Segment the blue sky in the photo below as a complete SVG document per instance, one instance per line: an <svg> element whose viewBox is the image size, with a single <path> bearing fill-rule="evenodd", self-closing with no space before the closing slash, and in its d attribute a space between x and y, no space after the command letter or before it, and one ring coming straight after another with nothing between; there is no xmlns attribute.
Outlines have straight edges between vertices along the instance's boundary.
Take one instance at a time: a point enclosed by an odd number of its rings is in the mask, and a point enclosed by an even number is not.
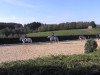
<svg viewBox="0 0 100 75"><path fill-rule="evenodd" d="M69 22L76 21L74 22L81 21L94 21L98 24L100 24L100 0L0 0L0 22L14 22L21 23L23 24L32 22L36 21L44 23L50 23L48 24L56 23Z"/></svg>

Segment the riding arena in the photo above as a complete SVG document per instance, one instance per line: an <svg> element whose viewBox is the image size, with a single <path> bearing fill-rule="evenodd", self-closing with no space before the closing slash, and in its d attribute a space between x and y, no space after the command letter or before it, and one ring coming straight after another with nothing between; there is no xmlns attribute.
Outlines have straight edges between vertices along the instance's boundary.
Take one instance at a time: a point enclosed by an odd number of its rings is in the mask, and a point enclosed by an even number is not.
<svg viewBox="0 0 100 75"><path fill-rule="evenodd" d="M10 44L0 45L0 63L3 62L15 61L20 60L26 60L35 58L40 57L47 57L53 55L71 55L76 54L76 55L80 54L84 54L84 47L86 40L86 39L77 40L67 41L69 40L61 41L57 41L59 40L56 36L56 40L54 35L54 37L48 36L47 38L51 39L49 40L51 41L55 40L55 42L51 43L53 42L44 42L32 43L32 41L29 37L28 40L29 40L28 42L30 43L27 43L23 42L23 39L24 39L24 42L27 38L21 38L19 39L22 40L23 43L21 44ZM96 40L99 46L100 46L100 42L98 39ZM49 38L51 37L52 39Z"/></svg>

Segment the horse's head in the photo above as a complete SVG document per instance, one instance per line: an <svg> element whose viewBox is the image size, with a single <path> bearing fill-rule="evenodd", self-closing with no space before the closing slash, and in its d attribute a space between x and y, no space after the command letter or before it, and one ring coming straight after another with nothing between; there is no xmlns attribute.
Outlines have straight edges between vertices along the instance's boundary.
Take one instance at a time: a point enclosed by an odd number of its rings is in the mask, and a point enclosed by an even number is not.
<svg viewBox="0 0 100 75"><path fill-rule="evenodd" d="M50 36L46 37L48 38L52 37Z"/></svg>
<svg viewBox="0 0 100 75"><path fill-rule="evenodd" d="M20 37L19 40L21 41L26 38L23 37Z"/></svg>

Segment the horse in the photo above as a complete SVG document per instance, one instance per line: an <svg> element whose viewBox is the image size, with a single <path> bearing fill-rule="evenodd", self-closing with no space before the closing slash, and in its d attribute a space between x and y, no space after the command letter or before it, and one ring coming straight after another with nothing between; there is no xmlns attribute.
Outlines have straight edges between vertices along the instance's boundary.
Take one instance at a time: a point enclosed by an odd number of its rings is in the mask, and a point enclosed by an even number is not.
<svg viewBox="0 0 100 75"><path fill-rule="evenodd" d="M19 40L23 42L23 44L27 42L28 43L32 43L32 39L30 38L20 37L20 39Z"/></svg>
<svg viewBox="0 0 100 75"><path fill-rule="evenodd" d="M100 33L98 34L96 34L96 37L99 41L100 37Z"/></svg>
<svg viewBox="0 0 100 75"><path fill-rule="evenodd" d="M49 36L46 38L49 38L51 43L54 42L58 42L59 40L57 36Z"/></svg>
<svg viewBox="0 0 100 75"><path fill-rule="evenodd" d="M85 40L87 38L85 36L81 35L79 36L79 40Z"/></svg>

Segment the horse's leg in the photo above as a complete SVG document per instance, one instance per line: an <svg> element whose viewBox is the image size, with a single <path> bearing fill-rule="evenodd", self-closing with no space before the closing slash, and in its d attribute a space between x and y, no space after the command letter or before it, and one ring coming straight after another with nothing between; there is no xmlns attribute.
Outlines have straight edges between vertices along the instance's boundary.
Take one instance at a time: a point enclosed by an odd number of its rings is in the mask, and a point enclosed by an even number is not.
<svg viewBox="0 0 100 75"><path fill-rule="evenodd" d="M88 40L90 38L88 35Z"/></svg>
<svg viewBox="0 0 100 75"><path fill-rule="evenodd" d="M32 43L32 40L30 40L30 43Z"/></svg>
<svg viewBox="0 0 100 75"><path fill-rule="evenodd" d="M51 39L50 42L51 44Z"/></svg>
<svg viewBox="0 0 100 75"><path fill-rule="evenodd" d="M97 39L99 40L99 35Z"/></svg>
<svg viewBox="0 0 100 75"><path fill-rule="evenodd" d="M50 43L52 43L52 39L50 39Z"/></svg>
<svg viewBox="0 0 100 75"><path fill-rule="evenodd" d="M81 41L81 40L80 36L78 39Z"/></svg>
<svg viewBox="0 0 100 75"><path fill-rule="evenodd" d="M96 36L97 41L98 39L98 37Z"/></svg>
<svg viewBox="0 0 100 75"><path fill-rule="evenodd" d="M100 38L96 37L97 40Z"/></svg>
<svg viewBox="0 0 100 75"><path fill-rule="evenodd" d="M24 39L23 41L22 41L24 45L25 43Z"/></svg>
<svg viewBox="0 0 100 75"><path fill-rule="evenodd" d="M81 43L83 39L81 37L80 39Z"/></svg>
<svg viewBox="0 0 100 75"><path fill-rule="evenodd" d="M57 44L59 41L58 37L56 40Z"/></svg>
<svg viewBox="0 0 100 75"><path fill-rule="evenodd" d="M59 39L57 38L58 43L59 41Z"/></svg>
<svg viewBox="0 0 100 75"><path fill-rule="evenodd" d="M80 42L81 40L81 38L79 37Z"/></svg>
<svg viewBox="0 0 100 75"><path fill-rule="evenodd" d="M51 41L50 39L50 43L53 43L52 39Z"/></svg>
<svg viewBox="0 0 100 75"><path fill-rule="evenodd" d="M100 37L98 35L97 37L98 41Z"/></svg>
<svg viewBox="0 0 100 75"><path fill-rule="evenodd" d="M100 37L98 36L96 36L96 37L98 41Z"/></svg>

